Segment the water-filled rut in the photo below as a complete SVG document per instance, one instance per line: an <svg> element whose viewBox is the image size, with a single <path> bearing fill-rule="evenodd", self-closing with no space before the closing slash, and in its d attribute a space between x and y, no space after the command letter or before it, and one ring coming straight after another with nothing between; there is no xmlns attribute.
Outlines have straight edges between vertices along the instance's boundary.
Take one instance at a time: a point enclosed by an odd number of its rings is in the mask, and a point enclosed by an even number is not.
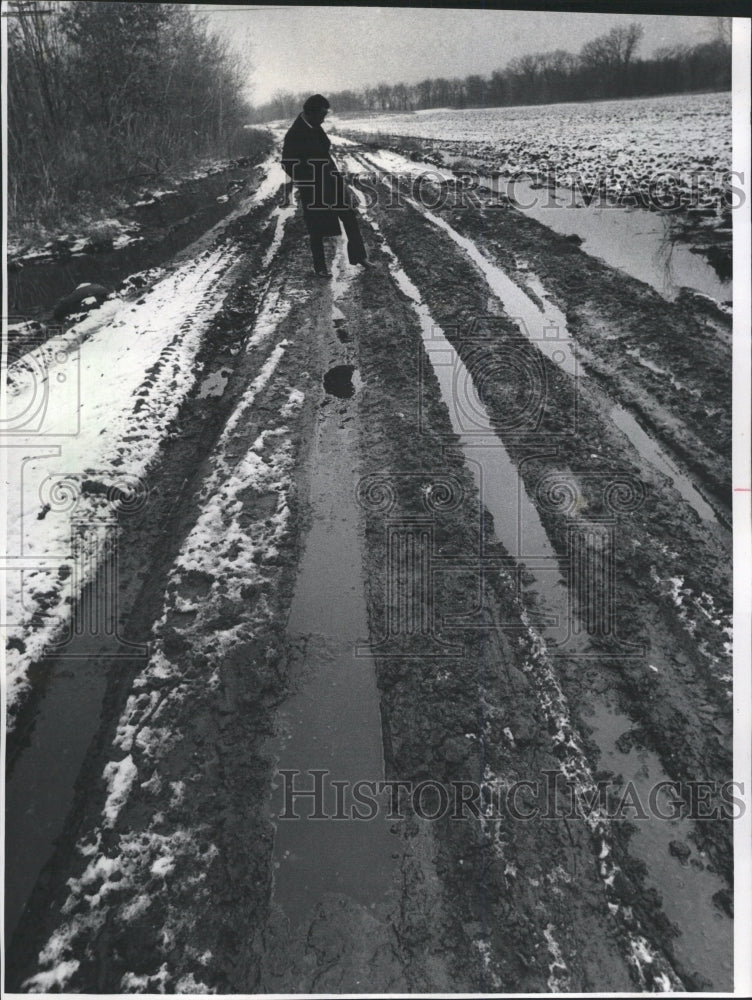
<svg viewBox="0 0 752 1000"><path fill-rule="evenodd" d="M534 577L527 586L537 592L542 613L539 625L552 651L565 644L567 656L594 656L587 635L572 608L572 600L535 505L526 494L516 466L492 426L486 407L475 389L472 378L390 248L382 242L394 280L412 302L420 324L425 347L453 425L484 504L494 518L495 533L508 552L531 569ZM712 896L726 886L721 877L699 865L683 866L670 854L669 845L674 840L685 841L693 826L689 819L664 820L653 815L637 822L629 852L644 862L648 869L647 885L656 887L660 894L667 914L680 931L673 947L683 966L706 975L717 989L730 988L733 981L733 922L715 907ZM622 775L626 781L631 781L645 802L652 786L669 778L655 754L636 747L623 754L616 742L634 727L632 720L604 696L593 692L588 699L587 720L600 756L599 765ZM552 323L552 317L544 315L530 299L500 273L494 273L493 287L513 316L521 317L534 331ZM535 342L558 365L568 355L557 356L556 338ZM467 435L467 411L472 412L473 434ZM562 316L558 314L553 325L565 329ZM503 293L510 291L511 303Z"/></svg>
<svg viewBox="0 0 752 1000"><path fill-rule="evenodd" d="M291 696L281 705L278 732L270 748L277 764L270 811L275 825L273 906L283 913L293 933L305 934L316 914L316 906L333 893L373 910L391 899L396 871L395 842L385 810L370 821L357 818L365 809L352 800L358 782L377 783L385 778L379 697L373 660L357 650L368 637L358 506L356 500L358 452L357 428L353 419L354 397L360 381L345 349L337 342L334 321L323 349L342 361L325 371L310 464L310 530L306 538L287 629L292 661ZM335 300L344 290L335 276L331 295ZM316 800L305 792L314 790L318 786L322 796ZM330 311L336 319L341 315L335 305Z"/></svg>

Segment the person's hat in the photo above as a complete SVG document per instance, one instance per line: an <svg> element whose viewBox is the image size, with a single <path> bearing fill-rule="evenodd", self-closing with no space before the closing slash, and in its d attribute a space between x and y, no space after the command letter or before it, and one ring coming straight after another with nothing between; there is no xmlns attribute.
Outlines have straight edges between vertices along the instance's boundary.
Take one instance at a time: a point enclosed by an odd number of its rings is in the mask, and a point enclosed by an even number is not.
<svg viewBox="0 0 752 1000"><path fill-rule="evenodd" d="M328 109L330 105L327 99L322 95L316 94L309 97L305 102L303 106L304 113L305 112L321 109Z"/></svg>

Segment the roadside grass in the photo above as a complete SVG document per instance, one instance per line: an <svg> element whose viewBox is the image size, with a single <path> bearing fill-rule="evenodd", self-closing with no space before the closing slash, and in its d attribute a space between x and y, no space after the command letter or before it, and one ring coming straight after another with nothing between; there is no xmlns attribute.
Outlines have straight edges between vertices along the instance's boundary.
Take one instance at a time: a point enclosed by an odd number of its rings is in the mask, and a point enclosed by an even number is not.
<svg viewBox="0 0 752 1000"><path fill-rule="evenodd" d="M8 253L12 256L24 248L37 246L58 236L73 232L87 238L96 236L105 221L118 216L148 187L178 183L193 171L204 169L211 163L247 158L252 165L258 162L271 150L273 141L269 132L262 128L241 128L236 130L219 149L180 146L177 142L166 152L166 158L160 155L151 162L132 153L126 168L123 158L111 151L108 156L101 146L97 152L86 152L80 138L72 134L65 138L54 163L37 158L30 162L16 163L9 159L7 208L8 230Z"/></svg>

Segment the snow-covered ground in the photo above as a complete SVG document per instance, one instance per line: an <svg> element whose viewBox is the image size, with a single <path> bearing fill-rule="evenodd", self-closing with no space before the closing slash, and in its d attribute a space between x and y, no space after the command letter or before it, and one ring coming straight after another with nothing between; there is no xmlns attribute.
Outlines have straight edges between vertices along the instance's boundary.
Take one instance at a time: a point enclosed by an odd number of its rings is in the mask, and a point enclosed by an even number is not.
<svg viewBox="0 0 752 1000"><path fill-rule="evenodd" d="M555 167L563 183L566 173L576 173L586 185L606 178L613 188L630 181L674 173L685 179L693 170L701 173L708 191L717 180L712 175L731 169L731 95L725 93L687 94L652 98L479 109L450 109L412 113L384 114L332 122L344 133L409 136L472 145L472 153L492 160L495 168L508 175L541 170L548 165Z"/></svg>
<svg viewBox="0 0 752 1000"><path fill-rule="evenodd" d="M639 208L605 207L598 204L584 205L581 198L574 207L569 196L561 189L539 192L529 179L518 178L513 183L482 176L480 194L486 201L508 196L514 198L518 209L564 235L577 234L585 251L651 285L665 297L673 299L686 287L705 295L718 308L732 296L731 282L722 280L710 264L686 246L675 242L671 237L671 215ZM420 183L418 190L431 201L427 193L430 183L446 182L450 185L458 185L458 178L451 169L412 160L392 150L370 149L362 158L375 175L391 174L410 177ZM348 170L354 174L369 172L350 157Z"/></svg>
<svg viewBox="0 0 752 1000"><path fill-rule="evenodd" d="M21 358L8 372L9 417L19 428L33 430L10 455L10 481L17 486L8 496L8 543L11 568L17 558L18 570L7 573L6 588L8 633L11 645L7 655L8 706L11 712L26 682L27 668L64 629L75 595L71 588L85 586L97 566L91 552L80 552L83 573L70 573L74 545L96 545L92 526L112 524L117 508L114 490L120 489L134 497L149 488L143 479L194 380L193 364L207 323L221 303L221 276L234 260L234 252L224 246L184 266L155 285L139 304L111 299L67 331ZM83 492L85 480L102 488L95 492Z"/></svg>
<svg viewBox="0 0 752 1000"><path fill-rule="evenodd" d="M305 395L295 387L290 389L275 426L264 429L238 459L239 442L244 440L254 402L275 374L289 343L283 339L272 348L258 374L238 403L218 441L211 468L201 490L201 513L183 544L168 579L161 616L154 626L154 653L136 678L118 725L112 749L113 757L102 772L108 792L93 839L76 845L81 858L87 859L82 877L69 879L70 894L62 909L67 919L56 929L38 957L42 969L25 984L31 993L63 988L79 966L80 939L96 933L108 918L126 924L166 892L164 880L155 891L154 878L174 877L176 868L205 869L218 852L211 842L202 853L196 845L212 832L203 828L181 827L165 835L165 814L157 813L143 831L118 831L116 851L106 839L136 786L160 788L163 759L184 734L175 731L175 706L220 685L219 670L224 656L235 647L247 645L257 626L272 615L267 599L251 602L243 599L244 587L265 585L278 571L275 561L278 544L285 535L290 514L289 496L292 485L292 441L286 422L301 406ZM176 612L192 621L179 631L190 647L210 664L200 684L186 676L185 662L170 657L162 640L165 625ZM277 495L276 511L270 516L263 510L252 520L241 498L250 490ZM121 983L123 990L149 991L174 977L167 962L161 967L162 982L128 972ZM228 601L244 611L226 630L205 626ZM265 310L256 322L253 343L265 348L281 317L273 321ZM177 992L212 992L202 983L175 976L171 987ZM179 807L187 789L184 780L171 782L171 806ZM196 576L213 582L208 594L191 593L191 579ZM166 941L173 930L169 922L160 931ZM204 960L199 957L191 976L200 974ZM124 891L131 894L120 903Z"/></svg>
<svg viewBox="0 0 752 1000"><path fill-rule="evenodd" d="M203 249L169 274L163 275L137 300L111 298L61 335L50 339L10 364L7 373L7 409L5 427L11 430L16 447L6 449L7 477L11 485L7 507L6 629L8 641L6 660L7 706L10 725L23 692L28 689L28 669L50 644L64 641L69 626L72 603L94 576L116 527L117 514L136 510L149 493L146 477L174 423L181 404L195 383L194 363L209 322L225 296L222 278L242 252L231 242L207 248L201 239L194 247ZM273 197L282 179L282 169L268 161L266 175L245 208Z"/></svg>

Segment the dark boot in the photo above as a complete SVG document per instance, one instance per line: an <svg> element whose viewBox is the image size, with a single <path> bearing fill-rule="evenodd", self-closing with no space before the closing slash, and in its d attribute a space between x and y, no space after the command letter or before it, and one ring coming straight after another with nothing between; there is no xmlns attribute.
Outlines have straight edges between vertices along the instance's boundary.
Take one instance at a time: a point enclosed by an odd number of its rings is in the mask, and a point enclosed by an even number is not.
<svg viewBox="0 0 752 1000"><path fill-rule="evenodd" d="M314 269L317 275L329 277L324 250L323 238L319 236L310 235L309 237Z"/></svg>
<svg viewBox="0 0 752 1000"><path fill-rule="evenodd" d="M348 209L340 213L340 218L343 224L347 238L347 245L348 259L351 264L361 264L366 262L367 258L367 253L360 230L356 213L353 209Z"/></svg>

